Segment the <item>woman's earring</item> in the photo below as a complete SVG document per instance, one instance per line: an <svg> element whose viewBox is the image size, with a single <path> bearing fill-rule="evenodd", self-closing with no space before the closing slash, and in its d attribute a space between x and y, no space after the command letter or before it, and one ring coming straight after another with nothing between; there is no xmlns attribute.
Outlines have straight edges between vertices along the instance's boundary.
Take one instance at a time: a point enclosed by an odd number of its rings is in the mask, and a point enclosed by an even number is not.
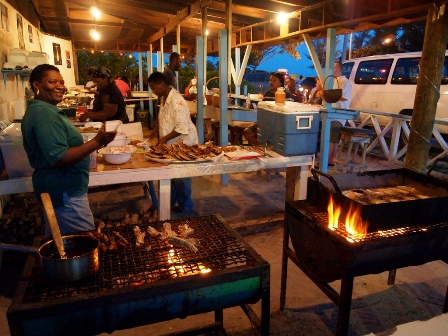
<svg viewBox="0 0 448 336"><path fill-rule="evenodd" d="M39 88L36 93L36 95L39 95L39 91L40 93Z"/></svg>

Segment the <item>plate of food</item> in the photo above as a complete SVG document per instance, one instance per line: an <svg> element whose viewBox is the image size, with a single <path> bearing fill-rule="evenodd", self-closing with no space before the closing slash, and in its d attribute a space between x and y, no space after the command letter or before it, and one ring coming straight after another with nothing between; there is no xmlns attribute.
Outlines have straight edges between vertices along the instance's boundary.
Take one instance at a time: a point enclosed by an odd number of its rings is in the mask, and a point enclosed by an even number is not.
<svg viewBox="0 0 448 336"><path fill-rule="evenodd" d="M179 141L171 145L165 144L154 146L150 146L148 151L145 154L145 158L148 160L161 163L169 163L174 164L183 163L181 164L190 163L215 162L225 155L221 147L212 145L204 145L200 144L192 146L189 146Z"/></svg>

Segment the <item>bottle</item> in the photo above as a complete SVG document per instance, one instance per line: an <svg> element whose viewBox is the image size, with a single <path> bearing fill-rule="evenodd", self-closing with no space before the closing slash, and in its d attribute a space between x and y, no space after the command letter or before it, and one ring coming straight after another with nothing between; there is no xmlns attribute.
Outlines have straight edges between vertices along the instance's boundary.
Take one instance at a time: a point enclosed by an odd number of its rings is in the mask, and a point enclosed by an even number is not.
<svg viewBox="0 0 448 336"><path fill-rule="evenodd" d="M248 111L251 107L251 102L249 94L247 95L246 104L246 108Z"/></svg>
<svg viewBox="0 0 448 336"><path fill-rule="evenodd" d="M275 103L278 104L284 104L286 100L286 96L284 87L279 87L275 93Z"/></svg>

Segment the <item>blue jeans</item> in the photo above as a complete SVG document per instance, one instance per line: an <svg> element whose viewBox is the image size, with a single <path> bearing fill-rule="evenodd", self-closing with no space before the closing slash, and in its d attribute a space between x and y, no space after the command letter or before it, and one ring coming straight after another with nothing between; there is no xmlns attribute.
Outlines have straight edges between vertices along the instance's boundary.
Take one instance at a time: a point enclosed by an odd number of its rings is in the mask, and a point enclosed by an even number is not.
<svg viewBox="0 0 448 336"><path fill-rule="evenodd" d="M95 229L94 218L90 208L87 193L83 195L74 197L68 197L67 194L63 194L64 207L54 208L61 234L73 233L83 231L90 231ZM44 210L45 228L45 235L51 235L51 231L48 222L47 217Z"/></svg>
<svg viewBox="0 0 448 336"><path fill-rule="evenodd" d="M171 208L175 207L177 202L177 204L183 213L184 211L185 213L193 211L193 202L191 197L192 191L192 178L179 178L171 180Z"/></svg>

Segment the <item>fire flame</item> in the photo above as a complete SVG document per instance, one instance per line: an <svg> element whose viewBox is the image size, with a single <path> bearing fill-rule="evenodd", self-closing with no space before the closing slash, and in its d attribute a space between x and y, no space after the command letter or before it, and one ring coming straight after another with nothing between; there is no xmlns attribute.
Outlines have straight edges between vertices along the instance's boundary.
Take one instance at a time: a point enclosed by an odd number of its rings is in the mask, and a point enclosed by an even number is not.
<svg viewBox="0 0 448 336"><path fill-rule="evenodd" d="M356 239L361 239L365 237L367 233L368 223L362 220L359 208L356 208L351 202L350 208L346 216L345 221L345 230L349 235L348 240L353 242L355 238ZM328 226L330 229L335 230L339 228L339 218L342 212L342 207L336 204L333 200L332 196L330 196L329 204L327 209L329 221Z"/></svg>
<svg viewBox="0 0 448 336"><path fill-rule="evenodd" d="M182 259L177 257L174 249L172 249L168 251L167 260L168 264L172 264L173 265L169 267L170 274L173 276L181 276L190 272L191 273L193 268L186 264ZM205 274L211 272L211 269L208 268L201 263L198 263L199 272L193 272L193 274L198 273Z"/></svg>

